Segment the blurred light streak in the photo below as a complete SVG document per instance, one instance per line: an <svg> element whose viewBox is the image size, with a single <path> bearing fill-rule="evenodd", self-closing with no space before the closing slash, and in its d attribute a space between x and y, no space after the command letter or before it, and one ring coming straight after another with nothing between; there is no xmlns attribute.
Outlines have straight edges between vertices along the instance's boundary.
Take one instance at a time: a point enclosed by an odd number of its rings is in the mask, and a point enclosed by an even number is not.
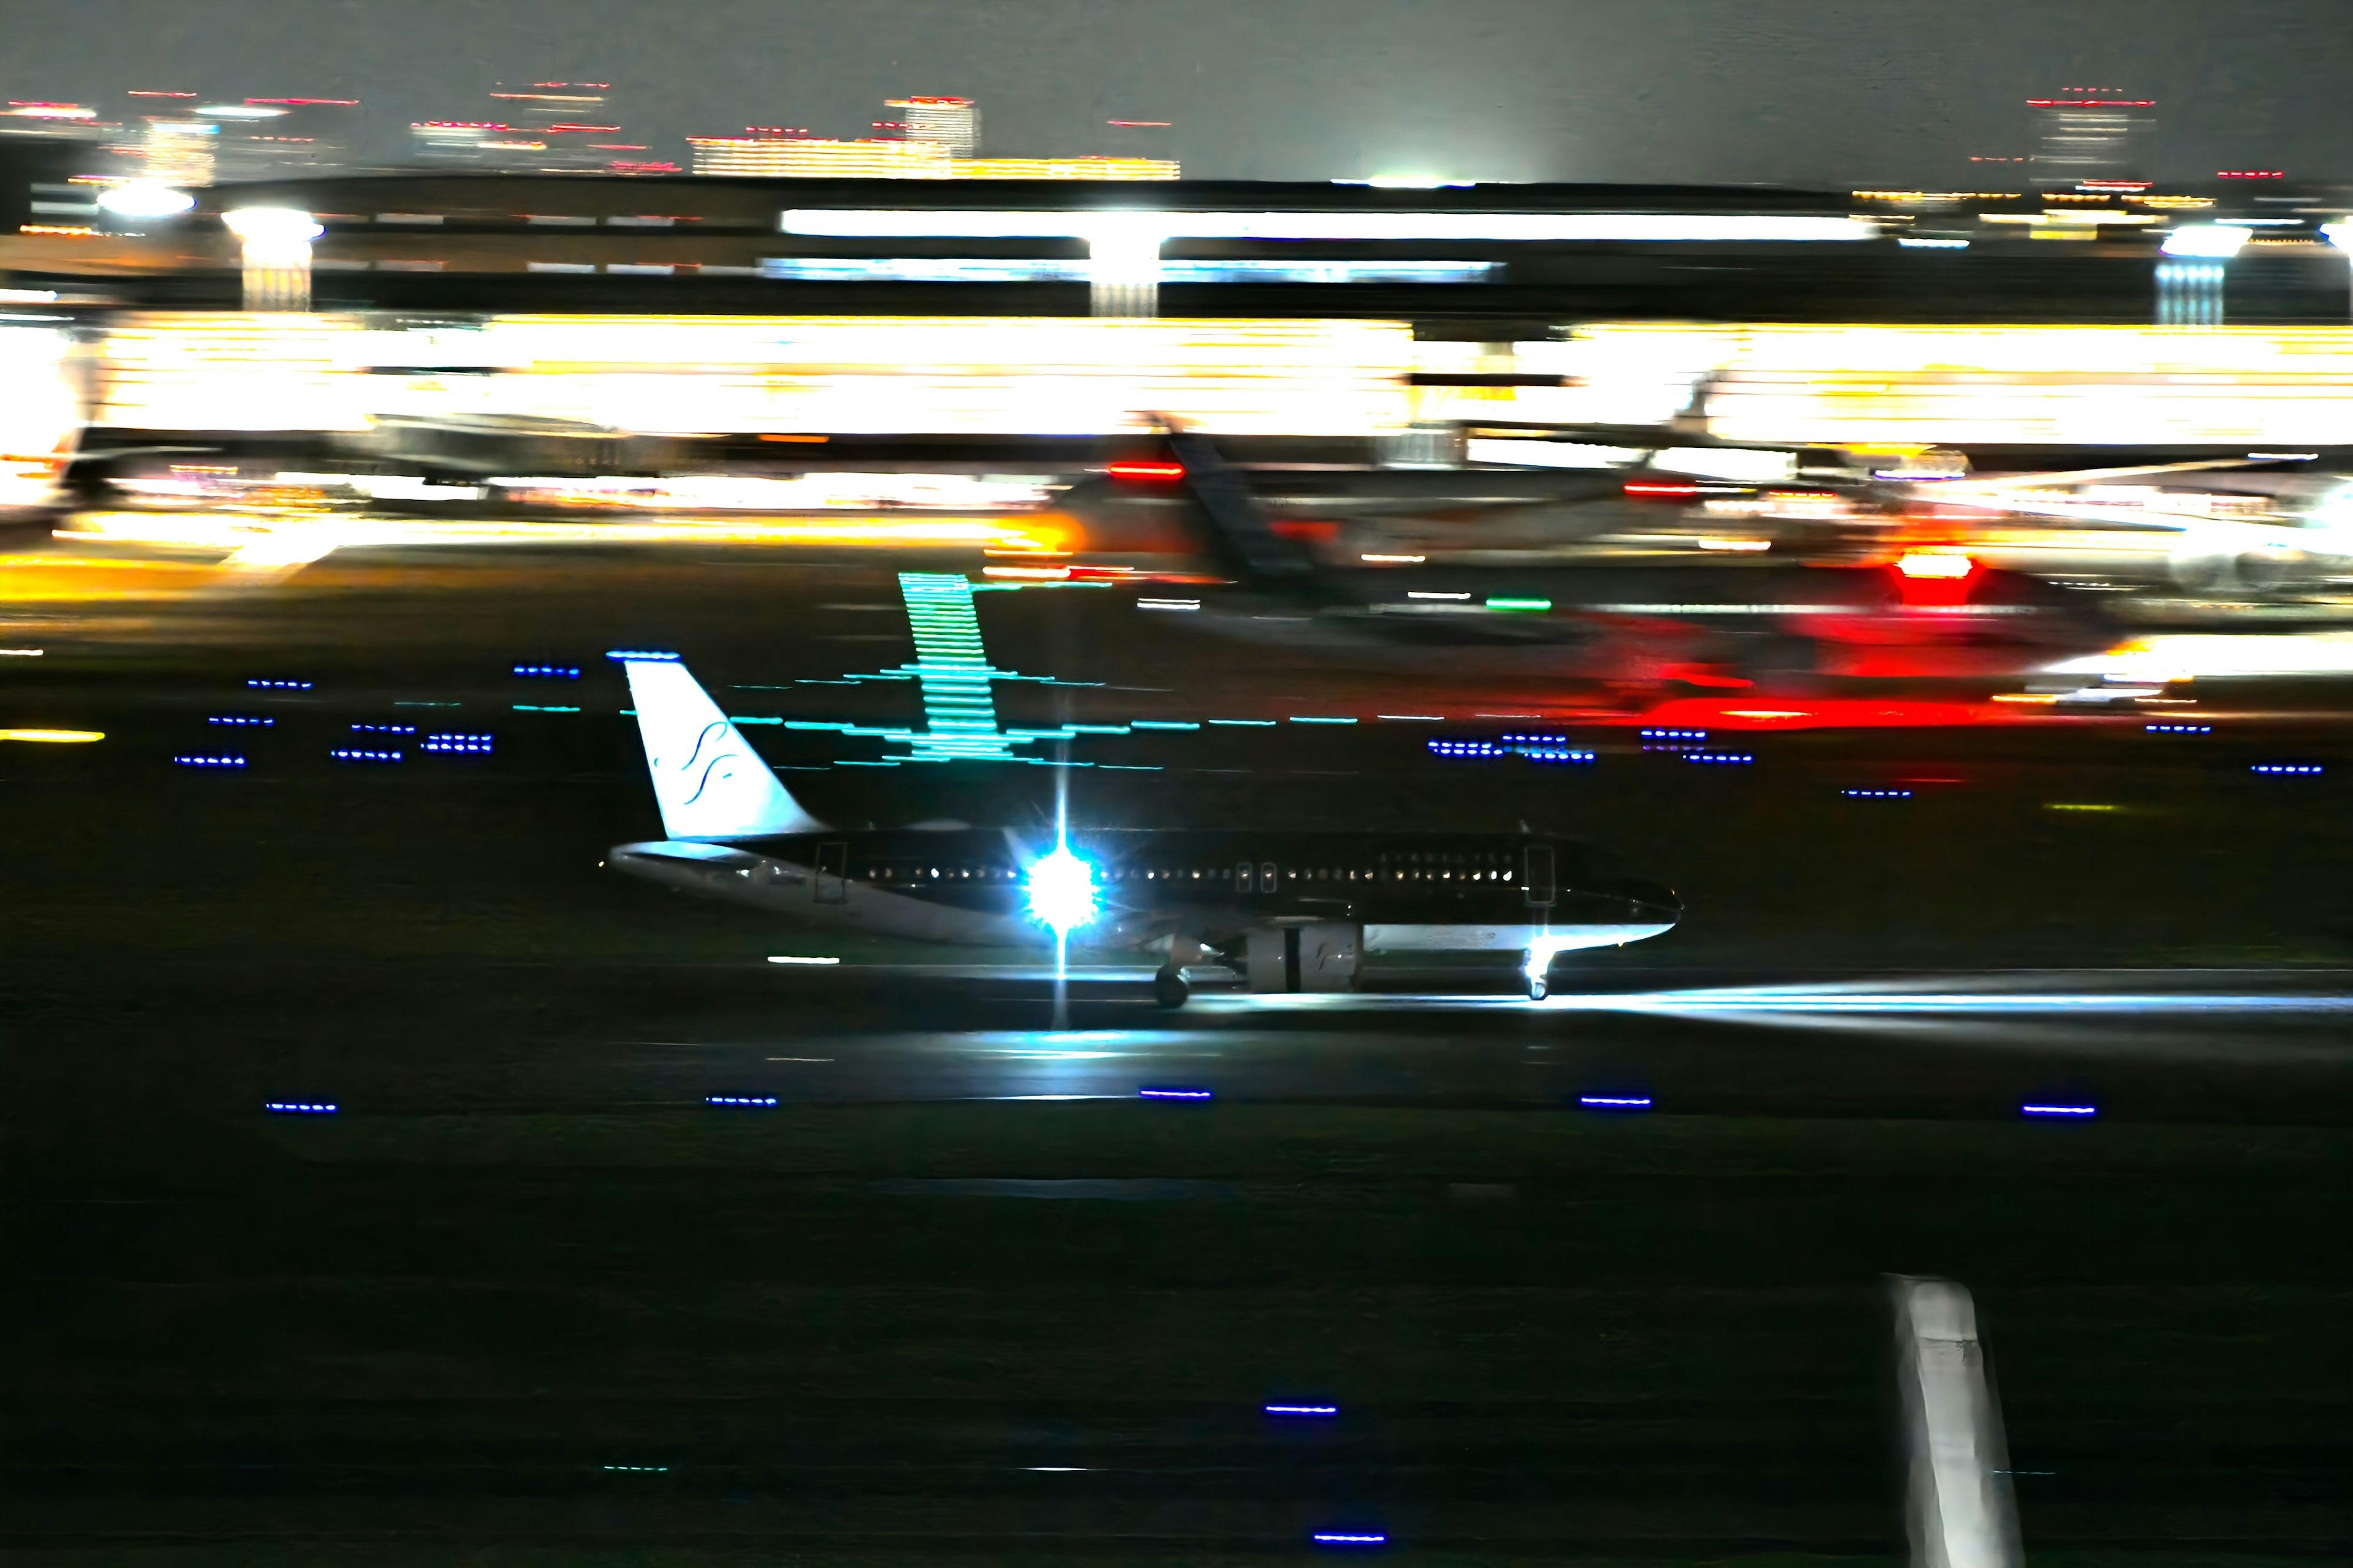
<svg viewBox="0 0 2353 1568"><path fill-rule="evenodd" d="M89 538L163 547L242 550L256 542L254 534L280 531L298 534L317 529L332 549L400 547L688 542L858 548L1051 548L1024 527L1022 519L942 516L808 520L557 522L353 518L285 522L255 513L156 514L124 510L79 513L54 536L63 540Z"/></svg>
<svg viewBox="0 0 2353 1568"><path fill-rule="evenodd" d="M2048 667L2047 673L2101 677L2159 684L2199 678L2346 676L2353 673L2353 632L2271 633L2247 632L2228 634L2194 633L2163 634L2131 640L2110 651L2067 660Z"/></svg>
<svg viewBox="0 0 2353 1568"><path fill-rule="evenodd" d="M1865 241L1878 237L1878 225L1863 218L1653 214L1336 212L1193 212L1121 209L1117 216L1147 222L1163 237L1292 240L1482 240L1659 242L1715 241ZM778 226L786 233L848 237L1085 238L1102 220L1096 213L1066 211L828 208L786 210Z"/></svg>
<svg viewBox="0 0 2353 1568"><path fill-rule="evenodd" d="M1556 994L1553 1002L1583 1010L1697 1016L1758 1017L1798 1016L2081 1016L2100 1015L2333 1014L2353 1012L2353 994L2042 992L1873 991L1834 985L1820 987L1757 987L1627 994Z"/></svg>
<svg viewBox="0 0 2353 1568"><path fill-rule="evenodd" d="M42 743L74 744L94 742L105 739L105 732L76 730L26 728L23 729L0 729L0 742L15 742Z"/></svg>

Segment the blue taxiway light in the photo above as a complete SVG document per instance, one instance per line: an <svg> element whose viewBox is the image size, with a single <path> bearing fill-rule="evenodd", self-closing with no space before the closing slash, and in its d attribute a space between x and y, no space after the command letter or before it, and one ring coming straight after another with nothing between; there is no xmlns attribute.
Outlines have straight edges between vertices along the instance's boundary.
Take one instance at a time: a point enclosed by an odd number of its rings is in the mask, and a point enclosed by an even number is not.
<svg viewBox="0 0 2353 1568"><path fill-rule="evenodd" d="M333 748L329 754L336 760L368 763L397 763L405 761L405 753L398 751L381 751L353 748Z"/></svg>
<svg viewBox="0 0 2353 1568"><path fill-rule="evenodd" d="M1519 753L1527 760L1537 763L1583 764L1595 763L1598 754L1590 751L1542 748L1527 748Z"/></svg>
<svg viewBox="0 0 2353 1568"><path fill-rule="evenodd" d="M545 664L518 664L512 667L512 674L518 678L557 679L578 679L583 671L577 667Z"/></svg>
<svg viewBox="0 0 2353 1568"><path fill-rule="evenodd" d="M2021 1114L2031 1117L2092 1118L2097 1115L2097 1107L2090 1105L2070 1105L2029 1103L2020 1106Z"/></svg>
<svg viewBox="0 0 2353 1568"><path fill-rule="evenodd" d="M1756 760L1753 754L1731 752L1690 752L1684 754L1683 760L1690 763L1721 765L1745 765L1753 763Z"/></svg>
<svg viewBox="0 0 2353 1568"><path fill-rule="evenodd" d="M667 1466L613 1465L605 1465L600 1467L601 1471L622 1473L668 1473L670 1468Z"/></svg>
<svg viewBox="0 0 2353 1568"><path fill-rule="evenodd" d="M775 1107L778 1102L776 1097L705 1096L706 1103L719 1106Z"/></svg>
<svg viewBox="0 0 2353 1568"><path fill-rule="evenodd" d="M242 768L248 766L248 759L241 755L215 755L187 754L175 756L172 759L176 765L201 768Z"/></svg>
<svg viewBox="0 0 2353 1568"><path fill-rule="evenodd" d="M350 726L353 732L407 734L416 734L417 726L395 724L354 723Z"/></svg>
<svg viewBox="0 0 2353 1568"><path fill-rule="evenodd" d="M1336 1405L1304 1405L1268 1404L1262 1406L1264 1414L1271 1416L1311 1418L1324 1418L1336 1417L1340 1411Z"/></svg>
<svg viewBox="0 0 2353 1568"><path fill-rule="evenodd" d="M422 745L424 752L437 753L491 754L494 749L493 736L486 734L433 733L427 736Z"/></svg>
<svg viewBox="0 0 2353 1568"><path fill-rule="evenodd" d="M1383 1533L1368 1531L1320 1531L1314 1532L1312 1539L1319 1545L1356 1547L1369 1547L1386 1545L1388 1538Z"/></svg>
<svg viewBox="0 0 2353 1568"><path fill-rule="evenodd" d="M1653 1104L1651 1098L1644 1096L1611 1096L1587 1095L1579 1097L1578 1103L1585 1108L1606 1110L1639 1110L1651 1109Z"/></svg>
<svg viewBox="0 0 2353 1568"><path fill-rule="evenodd" d="M335 1103L313 1102L266 1102L264 1110L274 1114L309 1115L333 1114L340 1109Z"/></svg>
<svg viewBox="0 0 2353 1568"><path fill-rule="evenodd" d="M1708 731L1701 730L1645 728L1639 731L1640 739L1647 740L1705 741L1708 737Z"/></svg>
<svg viewBox="0 0 2353 1568"><path fill-rule="evenodd" d="M1847 788L1841 791L1841 795L1847 798L1864 799L1910 799L1914 797L1914 792L1908 789L1878 789Z"/></svg>
<svg viewBox="0 0 2353 1568"><path fill-rule="evenodd" d="M2152 734L2183 735L2189 734L2210 734L2213 732L2213 726L2207 724L2149 724L2145 726L2146 732Z"/></svg>
<svg viewBox="0 0 2353 1568"><path fill-rule="evenodd" d="M1207 1101L1214 1099L1214 1092L1208 1089L1172 1087L1147 1087L1139 1088L1138 1096L1145 1099L1197 1101Z"/></svg>
<svg viewBox="0 0 2353 1568"><path fill-rule="evenodd" d="M313 683L307 680L264 679L252 679L246 681L246 687L252 689L307 690L313 689Z"/></svg>
<svg viewBox="0 0 2353 1568"><path fill-rule="evenodd" d="M2321 764L2292 763L2253 764L2250 770L2256 774L2308 776L2322 774L2326 770Z"/></svg>
<svg viewBox="0 0 2353 1568"><path fill-rule="evenodd" d="M616 649L607 651L605 657L609 659L621 662L647 661L679 662L682 657L675 651L649 649Z"/></svg>
<svg viewBox="0 0 2353 1568"><path fill-rule="evenodd" d="M209 725L237 727L269 727L274 725L275 718L265 716L236 715L217 715L209 717L206 721Z"/></svg>
<svg viewBox="0 0 2353 1568"><path fill-rule="evenodd" d="M1499 757L1505 754L1503 748L1494 743L1482 741L1456 741L1433 738L1426 742L1426 747L1431 753L1442 756L1466 756L1486 758Z"/></svg>

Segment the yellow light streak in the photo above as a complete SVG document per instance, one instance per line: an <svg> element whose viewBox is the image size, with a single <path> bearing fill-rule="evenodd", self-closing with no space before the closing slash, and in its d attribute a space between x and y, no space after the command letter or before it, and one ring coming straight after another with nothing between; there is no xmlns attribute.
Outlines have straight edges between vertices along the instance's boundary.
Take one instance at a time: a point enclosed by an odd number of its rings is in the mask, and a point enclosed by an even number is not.
<svg viewBox="0 0 2353 1568"><path fill-rule="evenodd" d="M38 743L74 744L95 742L105 739L102 731L53 729L0 729L0 742L16 742Z"/></svg>

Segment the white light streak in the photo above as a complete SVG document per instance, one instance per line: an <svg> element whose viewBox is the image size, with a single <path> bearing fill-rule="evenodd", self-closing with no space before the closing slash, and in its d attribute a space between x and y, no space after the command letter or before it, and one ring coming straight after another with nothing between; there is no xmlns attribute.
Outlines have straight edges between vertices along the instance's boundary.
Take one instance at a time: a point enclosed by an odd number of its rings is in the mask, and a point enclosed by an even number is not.
<svg viewBox="0 0 2353 1568"><path fill-rule="evenodd" d="M1696 241L1862 241L1878 237L1877 225L1853 217L1650 214L1241 212L1138 211L1117 215L1125 221L1149 224L1162 238L1229 238L1298 240L1693 242ZM782 232L814 236L865 237L1092 237L1107 215L1073 210L788 209L779 218Z"/></svg>

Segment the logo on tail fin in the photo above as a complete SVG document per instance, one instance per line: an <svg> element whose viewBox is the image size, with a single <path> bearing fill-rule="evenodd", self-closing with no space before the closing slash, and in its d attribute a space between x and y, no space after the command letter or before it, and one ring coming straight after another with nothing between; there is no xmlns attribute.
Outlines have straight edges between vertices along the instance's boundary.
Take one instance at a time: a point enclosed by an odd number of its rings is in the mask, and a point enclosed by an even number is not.
<svg viewBox="0 0 2353 1568"><path fill-rule="evenodd" d="M666 837L681 840L727 840L821 831L825 826L804 810L675 656L624 649L610 656L624 663Z"/></svg>

